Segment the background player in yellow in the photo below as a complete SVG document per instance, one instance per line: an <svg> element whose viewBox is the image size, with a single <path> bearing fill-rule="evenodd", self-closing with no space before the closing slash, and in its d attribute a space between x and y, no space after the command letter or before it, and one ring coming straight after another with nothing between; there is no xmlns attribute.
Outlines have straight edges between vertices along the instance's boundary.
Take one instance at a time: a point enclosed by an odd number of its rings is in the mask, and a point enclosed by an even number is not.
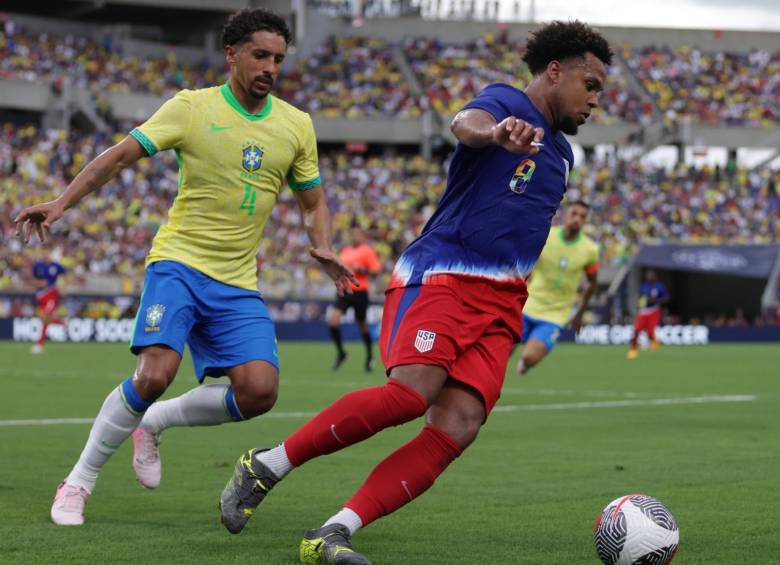
<svg viewBox="0 0 780 565"><path fill-rule="evenodd" d="M58 488L51 511L52 520L59 525L82 525L84 506L106 461L132 433L135 446L133 466L140 484L153 489L160 484L159 434L168 427L210 425L250 418L268 411L276 401L278 386L278 359L274 327L257 286L255 258L263 228L285 180L296 196L312 246L310 252L344 293L354 276L331 252L329 213L319 177L315 135L309 115L270 95L292 36L284 20L271 12L260 9L241 11L230 17L221 34L231 77L225 85L178 93L125 139L92 160L56 200L24 209L14 221L27 242L33 228L41 239L62 213L139 159L170 148L176 152L180 168L179 193L169 213L169 222L159 230L148 257L144 288L130 350L139 356L134 373L108 395L93 425L86 445L74 468ZM154 404L177 374L185 343L189 346L199 384L207 376L229 376L230 384L201 385L178 397Z"/></svg>
<svg viewBox="0 0 780 565"><path fill-rule="evenodd" d="M583 315L596 288L599 254L598 245L581 232L587 218L589 207L585 202L577 201L566 208L562 225L551 228L546 244L532 273L528 287L529 296L523 312L523 351L517 367L518 373L523 374L543 359L553 348L564 326L569 325L576 333L581 328ZM577 298L577 291L583 271L587 278L587 286L573 316L572 310Z"/></svg>

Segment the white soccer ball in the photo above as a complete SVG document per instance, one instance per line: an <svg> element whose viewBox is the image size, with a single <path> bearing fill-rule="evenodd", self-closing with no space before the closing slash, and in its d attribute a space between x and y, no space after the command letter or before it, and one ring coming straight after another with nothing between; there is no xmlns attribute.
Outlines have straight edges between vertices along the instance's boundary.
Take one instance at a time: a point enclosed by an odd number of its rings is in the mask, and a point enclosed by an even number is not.
<svg viewBox="0 0 780 565"><path fill-rule="evenodd" d="M594 536L596 548L600 558L605 565L666 565L673 560L679 544L679 531L675 519L669 510L657 499L639 494L634 494L621 497L609 503L596 521Z"/></svg>

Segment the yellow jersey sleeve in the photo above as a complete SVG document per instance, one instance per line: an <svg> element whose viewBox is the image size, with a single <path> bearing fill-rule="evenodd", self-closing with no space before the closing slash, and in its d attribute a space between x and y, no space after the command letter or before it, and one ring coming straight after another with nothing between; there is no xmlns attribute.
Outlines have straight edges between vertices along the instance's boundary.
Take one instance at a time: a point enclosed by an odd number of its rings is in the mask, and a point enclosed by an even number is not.
<svg viewBox="0 0 780 565"><path fill-rule="evenodd" d="M287 180L291 189L298 191L305 191L319 186L321 183L318 166L318 160L315 131L310 117L307 113L301 127L301 143L290 170L287 175Z"/></svg>
<svg viewBox="0 0 780 565"><path fill-rule="evenodd" d="M183 143L190 126L192 113L191 95L193 91L183 90L167 101L144 123L131 131L130 135L138 141L150 157L160 151L178 147Z"/></svg>

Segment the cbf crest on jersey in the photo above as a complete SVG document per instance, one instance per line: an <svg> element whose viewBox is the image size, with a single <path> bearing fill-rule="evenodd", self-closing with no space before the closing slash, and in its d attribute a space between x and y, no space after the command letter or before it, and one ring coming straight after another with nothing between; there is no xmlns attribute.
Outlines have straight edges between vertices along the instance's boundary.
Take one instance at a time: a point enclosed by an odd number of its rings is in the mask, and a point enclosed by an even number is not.
<svg viewBox="0 0 780 565"><path fill-rule="evenodd" d="M524 159L517 167L509 185L510 189L517 194L522 194L525 190L533 175L536 165L534 161L530 159Z"/></svg>
<svg viewBox="0 0 780 565"><path fill-rule="evenodd" d="M147 308L145 322L146 320L146 325L145 332L153 332L160 331L159 325L162 320L165 310L165 306L161 304L156 304Z"/></svg>
<svg viewBox="0 0 780 565"><path fill-rule="evenodd" d="M423 330L418 330L415 341L414 346L420 353L425 353L431 350L433 347L436 335L436 333L431 331Z"/></svg>
<svg viewBox="0 0 780 565"><path fill-rule="evenodd" d="M260 169L264 152L256 145L251 142L245 146L242 151L242 166L247 172L251 173Z"/></svg>

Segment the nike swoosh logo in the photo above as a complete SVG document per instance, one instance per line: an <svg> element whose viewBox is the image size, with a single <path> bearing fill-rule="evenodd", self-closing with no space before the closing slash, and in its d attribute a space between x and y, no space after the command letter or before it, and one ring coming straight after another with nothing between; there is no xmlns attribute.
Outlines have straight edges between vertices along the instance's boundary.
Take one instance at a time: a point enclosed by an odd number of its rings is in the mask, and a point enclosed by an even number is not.
<svg viewBox="0 0 780 565"><path fill-rule="evenodd" d="M336 431L336 427L335 425L331 425L330 430L334 438L342 445L346 446L346 445L337 434Z"/></svg>
<svg viewBox="0 0 780 565"><path fill-rule="evenodd" d="M232 126L227 126L221 127L212 122L210 128L211 132L218 132L227 130L232 128Z"/></svg>

